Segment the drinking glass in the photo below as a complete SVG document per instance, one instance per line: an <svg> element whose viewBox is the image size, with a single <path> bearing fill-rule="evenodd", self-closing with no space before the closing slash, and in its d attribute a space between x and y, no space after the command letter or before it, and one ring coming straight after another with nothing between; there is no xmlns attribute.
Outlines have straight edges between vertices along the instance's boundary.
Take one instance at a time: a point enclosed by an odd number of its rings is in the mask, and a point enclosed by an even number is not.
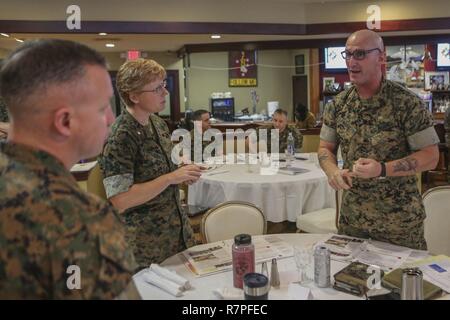
<svg viewBox="0 0 450 320"><path fill-rule="evenodd" d="M300 284L304 284L308 283L312 281L308 271L311 267L313 262L313 249L310 247L298 246L294 246L294 258L299 276L299 280Z"/></svg>

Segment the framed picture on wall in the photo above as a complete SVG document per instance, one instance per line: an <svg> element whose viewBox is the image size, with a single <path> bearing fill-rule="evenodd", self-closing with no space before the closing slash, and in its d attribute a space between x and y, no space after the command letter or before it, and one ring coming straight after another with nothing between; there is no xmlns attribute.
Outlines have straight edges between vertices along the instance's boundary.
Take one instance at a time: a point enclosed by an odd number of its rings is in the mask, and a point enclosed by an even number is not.
<svg viewBox="0 0 450 320"><path fill-rule="evenodd" d="M425 72L425 89L428 90L444 90L445 87L448 87L449 83L449 72L443 71L439 72Z"/></svg>
<svg viewBox="0 0 450 320"><path fill-rule="evenodd" d="M302 54L300 54L295 56L295 73L298 74L303 74L305 73L304 62L304 55Z"/></svg>
<svg viewBox="0 0 450 320"><path fill-rule="evenodd" d="M250 51L229 51L229 87L257 87L257 52L254 50Z"/></svg>
<svg viewBox="0 0 450 320"><path fill-rule="evenodd" d="M335 78L333 77L323 77L323 91L333 91L333 85L335 81Z"/></svg>

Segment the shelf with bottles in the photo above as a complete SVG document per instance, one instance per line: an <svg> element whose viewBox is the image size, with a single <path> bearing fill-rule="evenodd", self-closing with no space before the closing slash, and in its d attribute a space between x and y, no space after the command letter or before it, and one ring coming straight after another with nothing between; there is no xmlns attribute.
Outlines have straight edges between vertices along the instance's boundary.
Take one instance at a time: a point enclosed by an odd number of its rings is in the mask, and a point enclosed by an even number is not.
<svg viewBox="0 0 450 320"><path fill-rule="evenodd" d="M432 110L433 114L442 114L443 115L450 106L450 90L433 90L431 91L430 91L432 95ZM436 115L435 116L437 119Z"/></svg>

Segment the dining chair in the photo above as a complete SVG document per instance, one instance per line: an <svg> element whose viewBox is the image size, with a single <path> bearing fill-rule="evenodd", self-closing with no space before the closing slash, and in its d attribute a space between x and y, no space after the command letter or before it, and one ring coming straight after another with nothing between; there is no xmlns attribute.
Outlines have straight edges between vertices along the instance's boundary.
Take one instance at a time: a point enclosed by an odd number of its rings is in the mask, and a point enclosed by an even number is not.
<svg viewBox="0 0 450 320"><path fill-rule="evenodd" d="M201 224L201 231L203 242L207 243L234 238L235 235L243 233L254 235L258 235L265 234L267 230L267 224L266 219L262 211L257 207L251 203L240 201L229 201L220 204L208 210L203 216Z"/></svg>
<svg viewBox="0 0 450 320"><path fill-rule="evenodd" d="M424 222L425 236L427 243L429 252L433 254L444 254L450 256L450 209L449 211L450 203L450 185L446 185L433 188L426 191L423 195L423 199L426 215L427 216Z"/></svg>
<svg viewBox="0 0 450 320"><path fill-rule="evenodd" d="M296 223L299 232L314 233L326 234L324 233L337 233L339 216L339 212L341 203L343 190L335 191L335 208L326 208L298 215Z"/></svg>

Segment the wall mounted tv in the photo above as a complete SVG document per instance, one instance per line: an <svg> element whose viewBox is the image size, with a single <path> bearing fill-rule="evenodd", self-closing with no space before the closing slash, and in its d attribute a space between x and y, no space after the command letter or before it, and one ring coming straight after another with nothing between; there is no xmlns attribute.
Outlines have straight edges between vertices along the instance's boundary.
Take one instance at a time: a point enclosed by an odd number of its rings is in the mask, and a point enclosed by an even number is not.
<svg viewBox="0 0 450 320"><path fill-rule="evenodd" d="M344 58L342 57L341 52L345 50L345 49L344 45L343 47L328 47L324 49L324 63L325 61L324 67L325 71L331 72L336 71L346 71L347 69L346 63Z"/></svg>
<svg viewBox="0 0 450 320"><path fill-rule="evenodd" d="M439 43L437 46L437 60L436 65L438 69L450 69L450 43Z"/></svg>

